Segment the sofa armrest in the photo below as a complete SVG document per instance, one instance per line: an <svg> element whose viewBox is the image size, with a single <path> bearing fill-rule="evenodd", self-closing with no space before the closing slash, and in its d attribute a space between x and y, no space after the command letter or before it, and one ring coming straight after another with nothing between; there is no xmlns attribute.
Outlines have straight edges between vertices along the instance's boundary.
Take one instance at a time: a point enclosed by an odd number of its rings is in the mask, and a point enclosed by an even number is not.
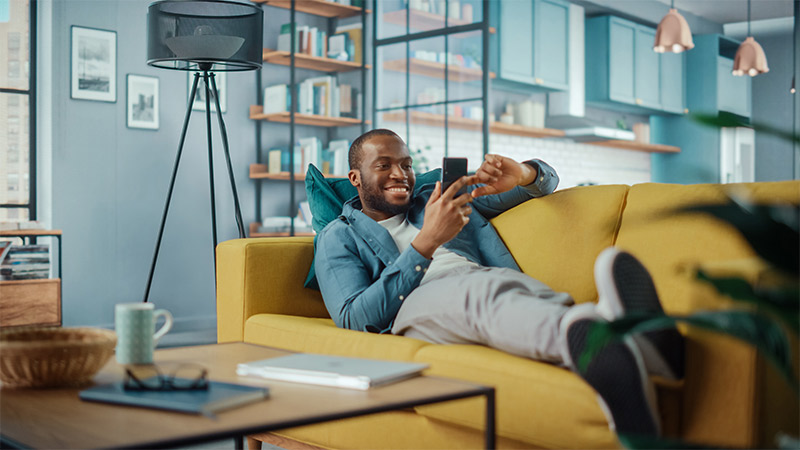
<svg viewBox="0 0 800 450"><path fill-rule="evenodd" d="M329 317L319 292L302 287L313 259L313 237L288 237L280 238L236 239L220 243L217 248L217 312L218 342L243 341L245 321L254 314L266 313L325 318Z"/></svg>

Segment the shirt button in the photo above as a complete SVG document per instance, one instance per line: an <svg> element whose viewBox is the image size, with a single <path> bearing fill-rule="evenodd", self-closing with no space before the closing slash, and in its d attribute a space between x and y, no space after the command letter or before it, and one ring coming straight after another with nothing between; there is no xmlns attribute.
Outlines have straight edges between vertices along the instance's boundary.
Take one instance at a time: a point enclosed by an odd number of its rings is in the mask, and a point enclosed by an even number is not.
<svg viewBox="0 0 800 450"><path fill-rule="evenodd" d="M399 300L402 300L400 301L404 300L404 296L402 295L400 295L399 298Z"/></svg>
<svg viewBox="0 0 800 450"><path fill-rule="evenodd" d="M421 266L417 265L415 268L416 272L417 270L418 272L422 270Z"/></svg>

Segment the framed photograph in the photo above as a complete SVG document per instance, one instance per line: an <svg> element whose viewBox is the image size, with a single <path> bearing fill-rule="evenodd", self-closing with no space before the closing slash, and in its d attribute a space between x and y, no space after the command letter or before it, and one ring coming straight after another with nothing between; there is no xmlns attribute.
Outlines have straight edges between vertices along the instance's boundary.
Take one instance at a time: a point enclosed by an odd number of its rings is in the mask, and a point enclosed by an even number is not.
<svg viewBox="0 0 800 450"><path fill-rule="evenodd" d="M226 72L215 72L215 83L219 93L220 106L223 113L227 112L227 79ZM192 110L205 111L205 83L202 74L198 83L197 92L194 103L192 105ZM189 72L187 90L188 95L191 95L191 89L195 74L194 72ZM212 112L216 112L216 107L212 98L211 103L211 108Z"/></svg>
<svg viewBox="0 0 800 450"><path fill-rule="evenodd" d="M116 32L103 30L72 26L71 31L71 98L97 101L116 102L116 73L117 53Z"/></svg>
<svg viewBox="0 0 800 450"><path fill-rule="evenodd" d="M127 74L127 126L130 128L140 128L157 130L159 127L159 79L156 77Z"/></svg>

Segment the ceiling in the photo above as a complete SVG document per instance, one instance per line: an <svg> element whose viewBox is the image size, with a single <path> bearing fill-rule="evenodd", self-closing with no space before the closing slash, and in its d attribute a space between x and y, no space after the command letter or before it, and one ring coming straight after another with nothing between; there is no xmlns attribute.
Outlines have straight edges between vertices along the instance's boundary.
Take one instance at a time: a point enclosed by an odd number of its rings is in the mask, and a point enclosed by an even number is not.
<svg viewBox="0 0 800 450"><path fill-rule="evenodd" d="M689 12L712 22L723 24L742 22L747 21L747 0L674 0L675 7L680 12ZM793 0L752 0L751 7L751 21L789 17L793 17ZM671 0L656 0L667 5L671 5Z"/></svg>

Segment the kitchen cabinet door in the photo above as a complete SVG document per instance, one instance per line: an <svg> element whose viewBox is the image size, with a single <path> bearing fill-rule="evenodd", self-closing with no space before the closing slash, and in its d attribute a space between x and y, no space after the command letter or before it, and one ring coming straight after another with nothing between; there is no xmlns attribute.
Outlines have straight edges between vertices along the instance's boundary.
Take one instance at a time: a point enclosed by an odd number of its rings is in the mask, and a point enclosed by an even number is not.
<svg viewBox="0 0 800 450"><path fill-rule="evenodd" d="M660 80L661 104L663 110L669 112L679 114L684 114L686 106L685 99L685 83L684 79L685 53L671 53L668 52L660 54L661 62L660 71L661 75Z"/></svg>
<svg viewBox="0 0 800 450"><path fill-rule="evenodd" d="M500 50L499 48L500 60L499 77L508 80L529 84L533 84L533 36L532 31L534 7L532 1L511 1L505 0L500 5L499 38Z"/></svg>
<svg viewBox="0 0 800 450"><path fill-rule="evenodd" d="M634 64L635 58L635 39L636 29L633 24L611 17L609 21L608 40L608 46L609 98L614 101L631 104L635 104L635 85L634 80L635 68ZM587 75L591 76L592 71L598 69L587 65L586 70Z"/></svg>
<svg viewBox="0 0 800 450"><path fill-rule="evenodd" d="M568 38L569 4L561 1L549 0L539 0L534 2L534 36L533 63L534 83L555 89L567 90L568 86Z"/></svg>
<svg viewBox="0 0 800 450"><path fill-rule="evenodd" d="M719 110L733 113L745 117L750 117L751 113L751 77L746 75L744 76L736 76L732 75L733 65L733 60L722 56L718 56L717 85L717 101Z"/></svg>
<svg viewBox="0 0 800 450"><path fill-rule="evenodd" d="M635 50L634 73L635 103L640 106L655 109L661 109L660 86L660 55L653 51L653 43L655 39L655 32L652 28L636 27L634 38L635 36L634 44Z"/></svg>

